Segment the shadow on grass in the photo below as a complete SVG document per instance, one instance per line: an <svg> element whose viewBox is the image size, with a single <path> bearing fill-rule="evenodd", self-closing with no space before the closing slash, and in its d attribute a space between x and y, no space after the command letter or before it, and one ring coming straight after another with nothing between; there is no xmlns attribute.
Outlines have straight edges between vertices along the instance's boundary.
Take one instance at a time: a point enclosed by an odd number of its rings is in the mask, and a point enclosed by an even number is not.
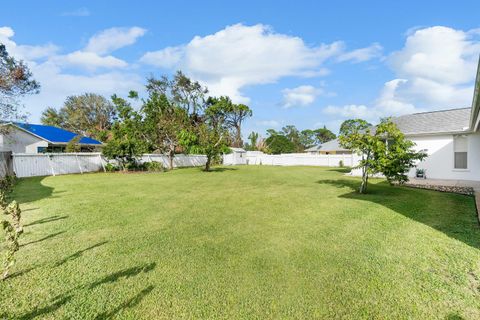
<svg viewBox="0 0 480 320"><path fill-rule="evenodd" d="M114 309L109 312L102 313L96 316L95 319L110 319L116 315L116 314L125 309L134 307L140 303L146 295L150 293L154 288L155 287L151 285L142 290L134 296L121 304Z"/></svg>
<svg viewBox="0 0 480 320"><path fill-rule="evenodd" d="M202 171L211 173L218 172L230 171L234 171L238 170L238 168L226 167L213 167L212 169L211 167L209 171L205 171L204 168L201 169Z"/></svg>
<svg viewBox="0 0 480 320"><path fill-rule="evenodd" d="M66 232L67 231L60 231L46 236L37 240L32 241L22 244L20 244L20 247L22 247L33 244L37 243L50 239Z"/></svg>
<svg viewBox="0 0 480 320"><path fill-rule="evenodd" d="M476 214L476 212L464 212L460 210L453 212L442 206L442 204L450 201L444 197L457 197L464 201L473 201L470 196L453 194L449 194L433 191L416 189L398 186L391 186L385 181L374 183L369 183L367 195L358 193L358 189L360 185L360 180L348 179L337 179L335 180L320 180L316 183L329 185L339 188L346 189L347 192L340 195L340 198L373 202L388 208L406 217L426 225L437 230L474 248L480 249L480 230Z"/></svg>
<svg viewBox="0 0 480 320"><path fill-rule="evenodd" d="M342 167L344 168L337 167L333 167L335 168L330 168L326 170L328 171L332 171L342 173L348 173L352 170L351 169L350 167Z"/></svg>
<svg viewBox="0 0 480 320"><path fill-rule="evenodd" d="M54 188L45 186L42 182L45 177L32 177L28 178L23 178L19 179L13 191L12 198L16 200L19 204L23 204L36 201L42 199L47 198L52 196ZM60 193L59 191L55 193Z"/></svg>
<svg viewBox="0 0 480 320"><path fill-rule="evenodd" d="M85 252L101 246L109 242L107 241L103 241L88 247L84 249L80 250L65 258L57 262L54 266L56 267L60 266L65 263L76 259L82 256Z"/></svg>
<svg viewBox="0 0 480 320"><path fill-rule="evenodd" d="M9 275L7 279L10 279L18 277L28 273L34 269L32 266L31 268L29 268L19 271L13 273ZM2 319L1 317L0 319Z"/></svg>
<svg viewBox="0 0 480 320"><path fill-rule="evenodd" d="M48 217L40 219L24 225L24 227L33 226L33 225L42 224L55 221L62 220L68 218L68 216L60 216L56 215L54 216Z"/></svg>
<svg viewBox="0 0 480 320"><path fill-rule="evenodd" d="M146 273L151 271L156 267L156 263L154 262L152 263L143 265L125 269L111 274L93 283L88 288L92 289L103 284L115 282L121 278L123 278L127 279L131 277L135 276L141 273Z"/></svg>
<svg viewBox="0 0 480 320"><path fill-rule="evenodd" d="M19 317L18 319L32 319L37 317L42 318L44 318L47 314L55 311L65 304L66 303L73 297L71 296L65 296L67 297L58 298L53 300L50 304L46 306L32 311Z"/></svg>

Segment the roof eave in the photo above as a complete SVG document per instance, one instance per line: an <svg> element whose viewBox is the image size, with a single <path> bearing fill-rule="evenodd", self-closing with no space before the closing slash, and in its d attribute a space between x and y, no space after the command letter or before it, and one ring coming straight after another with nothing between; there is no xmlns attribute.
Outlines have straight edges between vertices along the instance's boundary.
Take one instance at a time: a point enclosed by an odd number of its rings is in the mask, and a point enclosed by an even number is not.
<svg viewBox="0 0 480 320"><path fill-rule="evenodd" d="M476 77L474 89L474 93L472 102L471 117L471 122L470 126L473 131L478 131L480 123L480 116L479 118L480 110L480 58L479 56L479 62L478 64Z"/></svg>

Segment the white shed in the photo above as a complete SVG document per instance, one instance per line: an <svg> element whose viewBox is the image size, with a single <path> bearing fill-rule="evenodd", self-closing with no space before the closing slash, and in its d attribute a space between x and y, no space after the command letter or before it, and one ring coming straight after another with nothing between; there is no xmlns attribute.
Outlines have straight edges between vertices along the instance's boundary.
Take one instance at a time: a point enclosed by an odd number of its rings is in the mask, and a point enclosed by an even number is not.
<svg viewBox="0 0 480 320"><path fill-rule="evenodd" d="M223 164L228 165L243 165L247 164L246 157L246 151L242 148L236 148L232 147L230 148L232 152L228 154L224 154L223 157Z"/></svg>

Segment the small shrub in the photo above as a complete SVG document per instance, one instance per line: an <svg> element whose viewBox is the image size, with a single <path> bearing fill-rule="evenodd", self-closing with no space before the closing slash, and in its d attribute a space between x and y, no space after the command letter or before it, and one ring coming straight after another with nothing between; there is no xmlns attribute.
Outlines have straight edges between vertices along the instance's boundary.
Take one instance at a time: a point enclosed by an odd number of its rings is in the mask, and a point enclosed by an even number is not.
<svg viewBox="0 0 480 320"><path fill-rule="evenodd" d="M107 163L105 166L105 170L108 172L114 172L119 170L119 167L116 165L111 163Z"/></svg>
<svg viewBox="0 0 480 320"><path fill-rule="evenodd" d="M144 163L144 166L147 171L152 172L160 172L165 171L163 164L157 161L150 161L152 162L148 162Z"/></svg>
<svg viewBox="0 0 480 320"><path fill-rule="evenodd" d="M343 160L340 160L339 163L339 167L342 168L344 167L344 163Z"/></svg>

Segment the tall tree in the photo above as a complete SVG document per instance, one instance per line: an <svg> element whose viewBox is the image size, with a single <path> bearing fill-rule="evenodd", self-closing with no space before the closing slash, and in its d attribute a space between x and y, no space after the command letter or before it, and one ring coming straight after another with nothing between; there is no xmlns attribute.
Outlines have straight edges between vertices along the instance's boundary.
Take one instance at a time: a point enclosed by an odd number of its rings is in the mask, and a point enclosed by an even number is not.
<svg viewBox="0 0 480 320"><path fill-rule="evenodd" d="M295 146L285 135L279 134L275 134L277 135L270 135L265 141L266 144L269 152L273 154L290 153L295 152Z"/></svg>
<svg viewBox="0 0 480 320"><path fill-rule="evenodd" d="M74 132L78 134L98 139L102 141L106 141L108 133L116 116L115 107L107 99L100 95L92 93L87 93L80 95L75 95L67 97L63 107L58 111L54 108L47 108L42 114L41 121L43 124L61 127Z"/></svg>
<svg viewBox="0 0 480 320"><path fill-rule="evenodd" d="M205 171L210 171L211 166L213 161L221 155L221 153L227 151L229 145L231 141L229 133L230 128L226 120L226 114L228 114L228 107L218 99L209 99L207 108L206 108L201 122L197 123L193 130L189 132L185 130L182 133L182 145L191 152L205 154L207 158L205 166Z"/></svg>
<svg viewBox="0 0 480 320"><path fill-rule="evenodd" d="M320 144L333 140L336 138L336 135L324 126L325 127L314 130L317 143Z"/></svg>
<svg viewBox="0 0 480 320"><path fill-rule="evenodd" d="M169 167L173 170L173 163L176 150L180 145L180 133L184 130L188 129L189 125L188 116L186 110L175 105L170 102L165 94L156 92L151 92L148 99L144 103L142 109L144 125L145 130L154 149L168 155L169 159Z"/></svg>
<svg viewBox="0 0 480 320"><path fill-rule="evenodd" d="M339 135L344 136L356 131L363 130L367 129L367 128L372 126L370 123L365 120L356 118L358 119L350 119L346 120L341 124L339 132Z"/></svg>
<svg viewBox="0 0 480 320"><path fill-rule="evenodd" d="M148 78L146 87L148 92L155 92L166 95L171 101L184 109L189 114L193 116L199 115L201 111L205 108L205 99L208 89L200 84L198 81L193 81L180 71L178 71L172 79L166 76L163 76L159 79L152 76Z"/></svg>
<svg viewBox="0 0 480 320"><path fill-rule="evenodd" d="M300 141L304 148L309 148L317 144L316 132L315 131L310 129L305 129L307 130L302 130L300 133Z"/></svg>
<svg viewBox="0 0 480 320"><path fill-rule="evenodd" d="M128 170L129 166L135 165L139 156L149 150L149 144L143 127L141 115L137 111L136 112L128 101L115 95L111 97L118 114L118 119L114 122L110 131L109 139L102 151L105 156L110 159L114 159L118 161L124 170Z"/></svg>
<svg viewBox="0 0 480 320"><path fill-rule="evenodd" d="M19 110L18 98L19 98L28 94L35 94L39 92L40 86L38 82L34 80L31 71L23 61L18 61L8 54L5 45L0 44L0 120L17 120L25 118ZM0 128L0 130L6 130L6 128Z"/></svg>
<svg viewBox="0 0 480 320"><path fill-rule="evenodd" d="M226 123L230 128L233 132L233 141L232 146L237 147L243 147L243 142L241 136L241 126L243 121L248 117L252 116L252 110L247 106L243 104L234 104L229 97L225 96L218 97L220 98L212 97L207 98L207 105L217 105L216 109L222 112ZM221 108L217 107L221 105Z"/></svg>
<svg viewBox="0 0 480 320"><path fill-rule="evenodd" d="M303 152L304 148L299 130L293 125L288 125L282 128L282 133L294 146L294 150L291 152Z"/></svg>

